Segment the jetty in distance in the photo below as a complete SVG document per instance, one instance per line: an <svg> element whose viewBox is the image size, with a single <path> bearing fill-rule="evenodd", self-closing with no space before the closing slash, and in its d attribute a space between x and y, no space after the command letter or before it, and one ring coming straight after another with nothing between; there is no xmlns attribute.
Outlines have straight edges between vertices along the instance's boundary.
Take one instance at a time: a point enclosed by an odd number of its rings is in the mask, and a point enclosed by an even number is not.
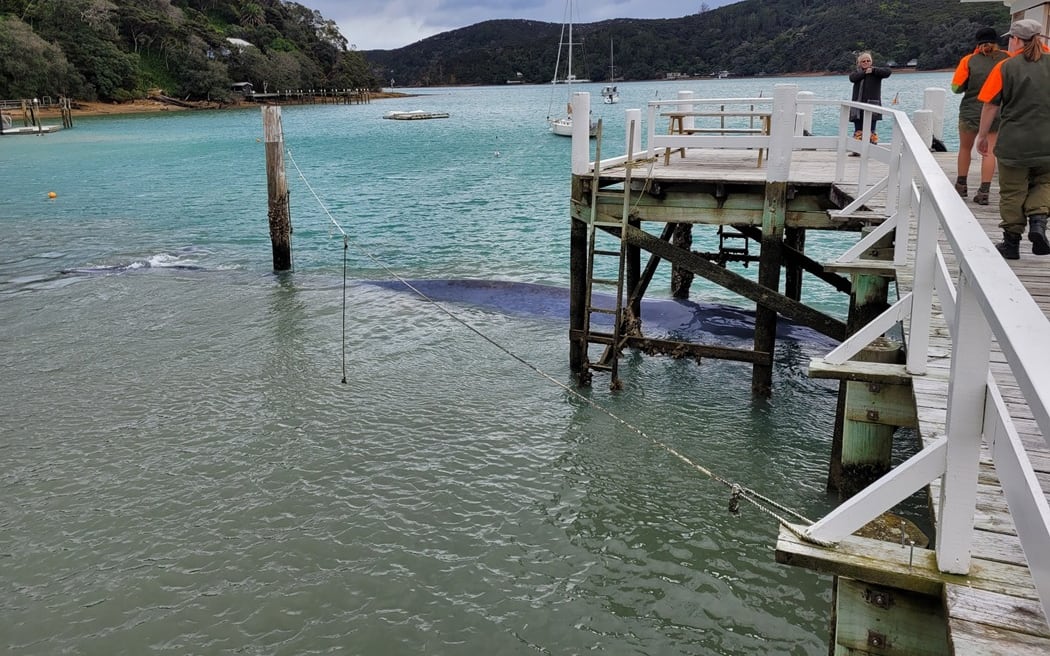
<svg viewBox="0 0 1050 656"><path fill-rule="evenodd" d="M976 209L959 196L944 170L954 170L955 154L930 152L944 122L945 90L927 88L923 109L910 116L891 108L816 97L792 85L777 85L771 98L703 98L689 91L627 111L622 153L590 155L586 122L572 133L569 366L583 386L601 380L619 387L618 356L626 349L693 359L722 358L750 367L755 396L775 395L772 376L777 317L785 317L839 340L839 347L809 363L809 376L840 381L827 484L844 501L816 522L781 520L776 561L833 575L832 654L1050 654L1050 443L1050 371L1044 366L1050 296L1046 282L1050 260L1026 253L1016 263L1003 260L988 237L998 235L996 205ZM692 279L699 275L755 304L756 324L753 349L646 337L641 302L661 262L670 264L673 296L687 297ZM877 144L853 139L849 110L874 113L893 123L893 140ZM845 322L806 304L802 283L830 285L849 301ZM841 254L821 262L806 255L806 236L815 230L853 235ZM917 493L928 495L934 535L922 536L900 504ZM900 426L914 429L916 454L893 468L889 455ZM840 118L835 134L813 134L813 110L819 106L835 108ZM572 99L574 115L590 115L590 94L577 92ZM757 263L757 279L739 276L727 263ZM703 231L716 250L697 253L692 238ZM733 499L761 503L735 490Z"/></svg>

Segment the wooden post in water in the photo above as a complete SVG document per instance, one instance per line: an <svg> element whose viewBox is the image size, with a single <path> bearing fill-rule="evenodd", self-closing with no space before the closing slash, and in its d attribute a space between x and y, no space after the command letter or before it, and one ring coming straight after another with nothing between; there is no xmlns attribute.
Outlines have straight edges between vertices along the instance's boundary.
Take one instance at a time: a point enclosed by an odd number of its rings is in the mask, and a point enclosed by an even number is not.
<svg viewBox="0 0 1050 656"><path fill-rule="evenodd" d="M283 158L283 134L280 107L267 105L262 108L267 176L268 200L268 215L273 257L273 266L275 271L291 270L291 225L289 207L289 198Z"/></svg>
<svg viewBox="0 0 1050 656"><path fill-rule="evenodd" d="M779 291L788 195L788 181L796 116L796 98L798 89L796 85L776 85L774 92L773 114L770 125L770 142L762 221L762 241L759 262L758 283L775 292ZM753 365L752 380L752 396L757 397L770 397L772 392L772 377L778 315L774 308L759 303L756 308L754 343L754 351L768 354L764 360Z"/></svg>
<svg viewBox="0 0 1050 656"><path fill-rule="evenodd" d="M672 262L671 273L671 296L676 299L689 299L691 285L694 279L694 273ZM686 223L676 223L672 234L671 243L678 248L688 251L692 249L692 224Z"/></svg>
<svg viewBox="0 0 1050 656"><path fill-rule="evenodd" d="M893 437L897 427L911 424L910 413L905 408L909 405L911 392L907 386L859 381L841 381L840 386L827 489L837 491L842 499L849 498L888 472L891 467ZM851 335L888 309L889 276L879 271L879 261L892 261L893 239L891 233L860 258L873 261L871 271L852 273L853 284L847 329ZM901 345L881 337L853 358L859 361L898 363L901 357Z"/></svg>
<svg viewBox="0 0 1050 656"><path fill-rule="evenodd" d="M569 263L570 275L569 318L570 322L569 357L570 371L579 377L578 382L583 386L589 385L589 372L584 371L587 354L587 344L582 337L587 315L587 289L588 225L584 221L575 219L570 216L570 248ZM581 178L573 175L571 193L573 204L582 203L584 193Z"/></svg>

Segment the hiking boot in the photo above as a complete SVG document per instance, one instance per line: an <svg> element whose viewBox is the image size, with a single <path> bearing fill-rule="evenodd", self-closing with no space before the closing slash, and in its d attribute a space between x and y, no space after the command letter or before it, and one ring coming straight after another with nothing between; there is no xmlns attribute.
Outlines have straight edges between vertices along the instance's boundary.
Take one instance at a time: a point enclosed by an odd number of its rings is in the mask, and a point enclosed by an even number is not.
<svg viewBox="0 0 1050 656"><path fill-rule="evenodd" d="M965 182L961 182L955 183L955 188L957 192L961 197L965 198L968 194L967 186Z"/></svg>
<svg viewBox="0 0 1050 656"><path fill-rule="evenodd" d="M1000 253L1004 259L1011 260L1016 260L1020 259L1019 251L1020 235L1015 233L1003 232L1004 240L996 244L996 248Z"/></svg>
<svg viewBox="0 0 1050 656"><path fill-rule="evenodd" d="M978 205L989 205L989 193L984 191L979 191L974 195L973 200Z"/></svg>
<svg viewBox="0 0 1050 656"><path fill-rule="evenodd" d="M1050 254L1050 246L1045 233L1047 225L1047 214L1036 214L1029 216L1029 239L1032 243L1032 253L1038 255L1045 255Z"/></svg>
<svg viewBox="0 0 1050 656"><path fill-rule="evenodd" d="M873 132L870 135L869 140L871 144L876 145L878 144L878 137L877 133Z"/></svg>

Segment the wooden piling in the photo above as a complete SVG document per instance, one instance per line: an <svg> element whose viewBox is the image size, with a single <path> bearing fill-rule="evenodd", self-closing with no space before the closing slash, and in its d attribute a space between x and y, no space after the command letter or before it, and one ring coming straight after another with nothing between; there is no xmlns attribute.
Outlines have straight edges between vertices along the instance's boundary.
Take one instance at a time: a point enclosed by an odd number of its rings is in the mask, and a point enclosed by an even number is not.
<svg viewBox="0 0 1050 656"><path fill-rule="evenodd" d="M680 299L688 299L694 276L692 272L676 263L672 263L671 272L671 284L670 291L673 298ZM692 248L692 224L686 223L676 223L670 242L676 247L689 252Z"/></svg>
<svg viewBox="0 0 1050 656"><path fill-rule="evenodd" d="M570 371L581 378L577 381L582 385L589 385L589 371L584 370L587 354L587 343L583 337L574 337L574 335L582 335L586 318L588 238L588 224L579 220L571 220L570 225L570 252L569 259L570 281L569 316L570 325L569 354ZM583 198L582 180L581 176L572 176L572 198L574 203Z"/></svg>
<svg viewBox="0 0 1050 656"><path fill-rule="evenodd" d="M782 242L786 215L787 195L787 182L767 181L762 221L762 242L759 264L758 283L769 290L778 291L782 258ZM753 365L752 386L752 395L756 397L768 398L772 392L773 361L774 356L778 315L777 310L760 302L756 308L754 343L754 351L768 354L763 360Z"/></svg>
<svg viewBox="0 0 1050 656"><path fill-rule="evenodd" d="M802 293L803 268L800 263L792 260L785 260L785 295L796 301L801 301ZM785 228L785 245L790 249L800 254L805 254L805 230L797 228Z"/></svg>
<svg viewBox="0 0 1050 656"><path fill-rule="evenodd" d="M268 196L268 212L274 271L288 271L292 268L291 254L291 225L289 207L289 196L283 158L283 135L280 106L263 106L262 111L263 117Z"/></svg>
<svg viewBox="0 0 1050 656"><path fill-rule="evenodd" d="M844 380L840 383L827 486L829 491L837 491L842 499L848 498L879 478L891 468L892 443L896 427L907 423L896 423L888 417L899 414L886 411L902 403L908 406L910 390L904 386ZM888 308L889 278L885 275L861 272L852 274L852 286L847 331L852 334L872 321ZM902 353L900 344L884 338L877 341L856 356L854 360L888 363L898 363ZM892 237L888 236L861 258L886 261L892 255ZM896 400L903 392L905 399Z"/></svg>

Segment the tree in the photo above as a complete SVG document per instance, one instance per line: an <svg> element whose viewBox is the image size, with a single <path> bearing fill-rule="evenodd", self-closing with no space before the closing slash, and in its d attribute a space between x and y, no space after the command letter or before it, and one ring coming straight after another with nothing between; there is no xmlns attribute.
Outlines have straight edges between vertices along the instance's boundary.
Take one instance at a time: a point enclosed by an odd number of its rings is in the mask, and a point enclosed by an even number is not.
<svg viewBox="0 0 1050 656"><path fill-rule="evenodd" d="M85 85L84 79L67 60L60 47L42 40L26 23L15 17L4 18L0 15L0 98L30 98L48 95L82 96Z"/></svg>
<svg viewBox="0 0 1050 656"><path fill-rule="evenodd" d="M248 2L242 6L239 12L240 20L240 24L246 27L257 27L266 23L265 13L261 6L253 2Z"/></svg>

